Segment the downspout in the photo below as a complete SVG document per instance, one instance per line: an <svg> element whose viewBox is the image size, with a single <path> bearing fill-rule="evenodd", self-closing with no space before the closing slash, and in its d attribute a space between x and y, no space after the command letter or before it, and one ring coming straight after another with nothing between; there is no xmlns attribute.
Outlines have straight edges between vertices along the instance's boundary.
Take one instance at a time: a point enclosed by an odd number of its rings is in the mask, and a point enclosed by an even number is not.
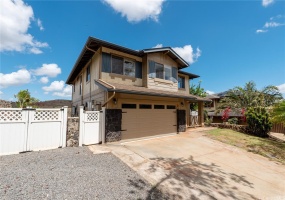
<svg viewBox="0 0 285 200"><path fill-rule="evenodd" d="M116 90L115 86L112 85L100 79L100 81L107 85L108 85L113 88L114 91L113 92L112 96L109 98L108 99L102 106L103 108L115 95L115 88Z"/></svg>
<svg viewBox="0 0 285 200"><path fill-rule="evenodd" d="M90 69L90 100L89 98L91 106L91 111L92 109L92 102L91 98L92 100L91 95L91 66ZM92 49L91 50L87 45L85 47L86 49L95 53L97 52L95 51ZM92 63L92 57L91 59L91 65Z"/></svg>

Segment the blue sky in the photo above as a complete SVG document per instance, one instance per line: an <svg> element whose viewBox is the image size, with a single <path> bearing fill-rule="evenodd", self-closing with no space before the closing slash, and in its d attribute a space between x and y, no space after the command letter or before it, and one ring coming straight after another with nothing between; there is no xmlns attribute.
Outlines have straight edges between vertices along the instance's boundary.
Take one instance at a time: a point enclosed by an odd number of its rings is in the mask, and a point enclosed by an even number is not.
<svg viewBox="0 0 285 200"><path fill-rule="evenodd" d="M135 0L67 1L43 1L1 0L0 5L0 56L0 99L14 100L13 96L20 90L29 89L32 95L40 100L61 99L71 99L71 88L64 84L88 36L92 36L133 49L138 50L160 46L171 46L191 65L185 71L202 76L192 82L196 84L201 80L203 88L211 93L218 93L237 86L242 86L249 81L254 81L259 89L269 85L277 85L285 97L285 2L273 0L247 1L205 1Z"/></svg>

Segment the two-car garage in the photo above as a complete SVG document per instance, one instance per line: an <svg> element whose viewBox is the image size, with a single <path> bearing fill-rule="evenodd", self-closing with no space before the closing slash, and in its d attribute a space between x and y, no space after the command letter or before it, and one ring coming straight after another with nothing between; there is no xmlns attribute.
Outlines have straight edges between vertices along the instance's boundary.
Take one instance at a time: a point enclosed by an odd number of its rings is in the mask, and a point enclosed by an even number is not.
<svg viewBox="0 0 285 200"><path fill-rule="evenodd" d="M128 102L127 103L123 102L121 105L122 111L122 127L121 138L122 140L135 138L146 137L164 134L177 133L177 122L176 105L172 102L166 103L168 102L142 102L138 103Z"/></svg>

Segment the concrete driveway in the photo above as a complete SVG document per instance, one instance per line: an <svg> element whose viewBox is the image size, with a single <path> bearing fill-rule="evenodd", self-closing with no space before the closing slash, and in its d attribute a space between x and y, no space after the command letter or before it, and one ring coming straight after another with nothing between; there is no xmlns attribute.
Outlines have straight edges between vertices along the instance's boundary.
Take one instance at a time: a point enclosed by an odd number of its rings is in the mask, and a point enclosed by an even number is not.
<svg viewBox="0 0 285 200"><path fill-rule="evenodd" d="M204 129L198 128L182 134L143 140L92 146L90 148L94 153L111 152L136 171L148 181L157 188L168 194L169 199L285 199L285 166L273 162L261 156L215 141L203 136Z"/></svg>

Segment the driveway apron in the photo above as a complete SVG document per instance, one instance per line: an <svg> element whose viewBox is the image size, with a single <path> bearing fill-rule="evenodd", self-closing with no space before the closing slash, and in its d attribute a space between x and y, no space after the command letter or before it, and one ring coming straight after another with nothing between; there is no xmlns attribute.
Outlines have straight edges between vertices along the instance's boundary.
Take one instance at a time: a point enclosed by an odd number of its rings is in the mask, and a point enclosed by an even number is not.
<svg viewBox="0 0 285 200"><path fill-rule="evenodd" d="M171 199L285 199L285 166L273 162L261 156L222 143L205 137L203 133L204 129L197 128L178 135L126 142L114 143L106 145L89 147L95 152L103 148L107 151L111 152L136 171L148 181L157 188L168 194Z"/></svg>

